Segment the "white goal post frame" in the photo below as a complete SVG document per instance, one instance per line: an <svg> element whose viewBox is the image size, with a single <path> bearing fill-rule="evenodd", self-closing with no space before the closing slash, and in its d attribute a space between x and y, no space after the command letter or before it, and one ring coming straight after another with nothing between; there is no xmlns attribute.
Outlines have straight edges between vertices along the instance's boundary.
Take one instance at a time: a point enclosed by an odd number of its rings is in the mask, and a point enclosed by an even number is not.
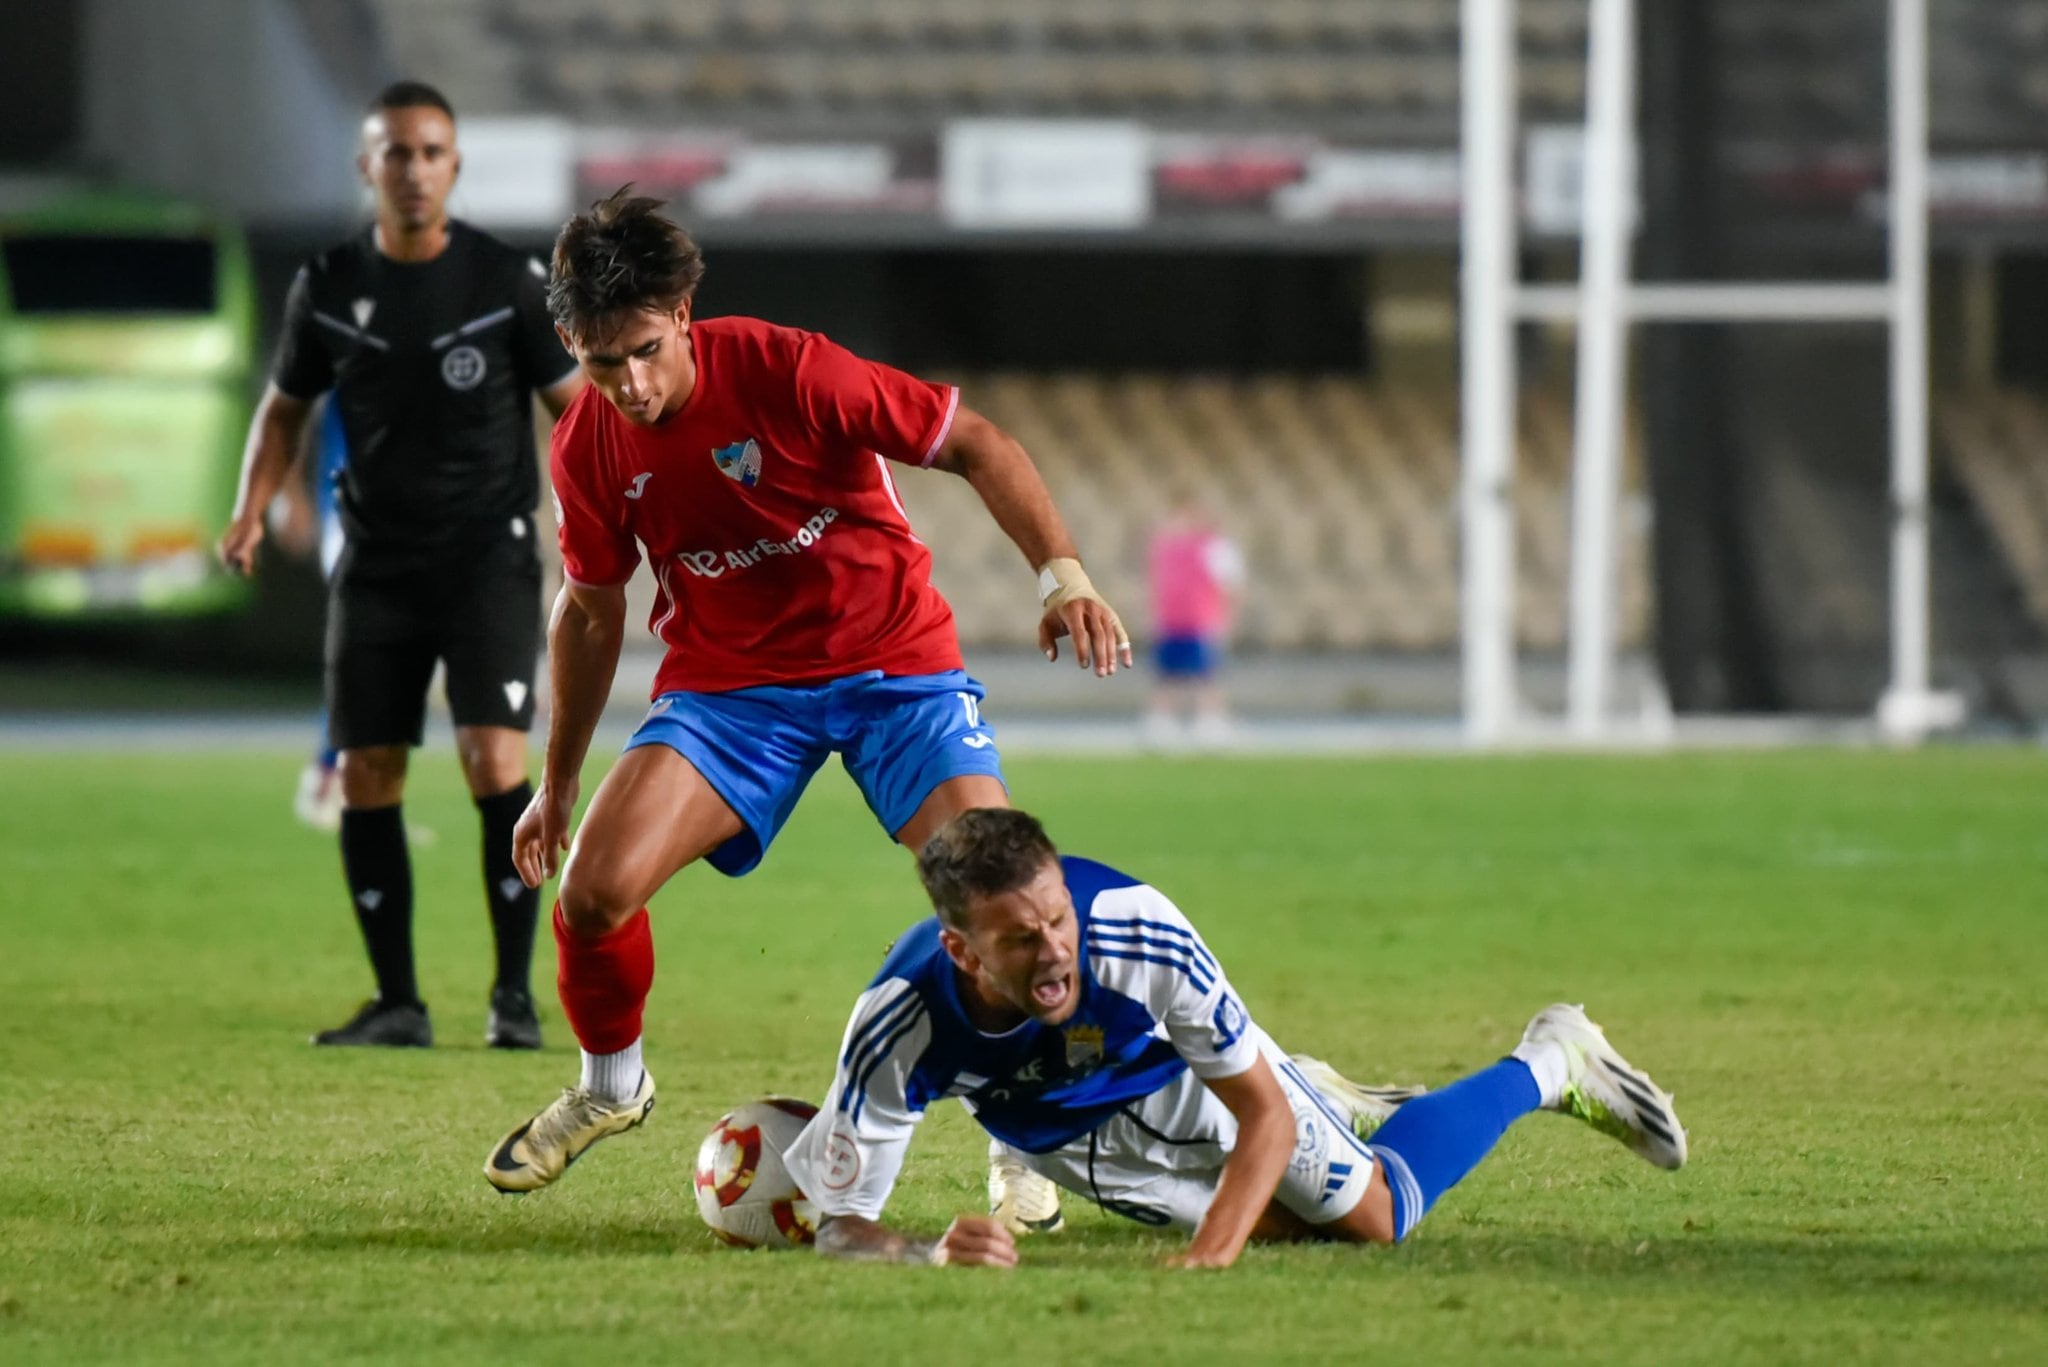
<svg viewBox="0 0 2048 1367"><path fill-rule="evenodd" d="M1889 278L1868 284L1778 282L1638 284L1631 281L1636 85L1635 0L1589 0L1586 131L1579 286L1528 286L1520 281L1514 157L1517 102L1515 0L1460 0L1463 216L1461 226L1461 534L1463 722L1467 744L1483 748L1514 742L1544 728L1522 713L1517 685L1513 482L1518 394L1514 330L1524 320L1577 320L1566 732L1571 740L1595 743L1618 736L1612 700L1616 633L1617 530L1627 385L1628 326L1637 321L1881 322L1890 328L1890 681L1875 714L1883 735L1909 744L1962 719L1960 698L1930 690L1928 453L1926 0L1889 0Z"/></svg>

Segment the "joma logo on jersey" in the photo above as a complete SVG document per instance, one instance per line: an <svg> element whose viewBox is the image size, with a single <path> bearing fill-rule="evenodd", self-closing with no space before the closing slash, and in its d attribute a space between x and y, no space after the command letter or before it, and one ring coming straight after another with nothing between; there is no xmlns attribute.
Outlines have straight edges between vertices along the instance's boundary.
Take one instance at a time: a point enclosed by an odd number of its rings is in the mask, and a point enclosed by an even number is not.
<svg viewBox="0 0 2048 1367"><path fill-rule="evenodd" d="M714 450L711 454L720 472L746 488L753 488L759 480L763 460L761 448L756 440L749 438Z"/></svg>
<svg viewBox="0 0 2048 1367"><path fill-rule="evenodd" d="M818 510L787 540L775 542L763 537L748 546L726 549L677 552L674 559L684 568L697 577L718 578L729 570L740 571L751 568L770 556L792 554L808 549L822 539L826 530L840 515L835 507L825 507Z"/></svg>

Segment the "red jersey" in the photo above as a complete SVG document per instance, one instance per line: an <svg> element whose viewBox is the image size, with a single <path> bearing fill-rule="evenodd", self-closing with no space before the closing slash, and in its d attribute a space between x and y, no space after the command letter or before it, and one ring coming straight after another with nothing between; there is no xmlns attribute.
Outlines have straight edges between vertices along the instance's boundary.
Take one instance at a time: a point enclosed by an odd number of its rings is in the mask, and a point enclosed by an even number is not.
<svg viewBox="0 0 2048 1367"><path fill-rule="evenodd" d="M950 608L930 582L931 553L912 533L884 459L928 467L951 428L959 392L855 356L820 334L733 317L696 321L689 330L697 370L694 390L682 409L655 427L633 425L593 386L586 388L553 429L551 469L565 572L580 584L604 586L626 582L645 550L660 588L649 627L668 648L653 691L726 691L756 685L816 682L874 670L893 676L934 673L963 667Z"/></svg>

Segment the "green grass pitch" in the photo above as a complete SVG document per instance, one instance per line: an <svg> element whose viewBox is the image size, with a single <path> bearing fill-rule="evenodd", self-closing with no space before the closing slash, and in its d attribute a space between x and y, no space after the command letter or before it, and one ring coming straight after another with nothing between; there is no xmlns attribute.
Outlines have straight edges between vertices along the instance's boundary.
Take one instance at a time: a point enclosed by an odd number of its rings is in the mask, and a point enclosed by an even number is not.
<svg viewBox="0 0 2048 1367"><path fill-rule="evenodd" d="M1693 1136L1690 1168L1665 1175L1568 1120L1533 1116L1397 1250L1259 1248L1224 1275L1161 1271L1175 1240L1071 1203L1068 1232L1027 1244L1017 1273L837 1265L809 1255L725 1251L698 1224L688 1187L696 1141L723 1107L764 1092L820 1093L850 1002L919 905L906 857L886 843L837 769L821 778L763 870L738 883L693 870L655 905L660 966L647 1037L662 1104L645 1130L601 1145L555 1189L518 1200L495 1195L479 1174L489 1144L574 1077L573 1043L542 977L549 1050L535 1057L482 1050L488 951L471 812L446 751L420 755L409 812L442 838L416 855L421 974L442 1047L413 1055L312 1050L305 1035L345 1017L368 988L331 841L289 821L290 755L0 756L6 891L0 933L0 1362L786 1362L2045 1362L2048 1351L2048 762L2038 750L1582 758L1013 762L1014 790L1066 846L1156 881L1191 914L1269 1031L1363 1079L1440 1083L1500 1055L1543 1003L1583 999L1625 1052L1674 1091ZM979 1133L951 1105L934 1108L890 1211L899 1224L927 1232L982 1201Z"/></svg>

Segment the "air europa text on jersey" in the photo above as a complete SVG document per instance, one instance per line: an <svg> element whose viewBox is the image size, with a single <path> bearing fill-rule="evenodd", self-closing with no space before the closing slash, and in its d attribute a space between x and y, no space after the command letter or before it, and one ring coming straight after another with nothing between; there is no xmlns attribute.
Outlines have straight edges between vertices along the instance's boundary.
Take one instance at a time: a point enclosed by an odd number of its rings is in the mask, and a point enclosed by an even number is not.
<svg viewBox="0 0 2048 1367"><path fill-rule="evenodd" d="M827 527L839 517L838 509L829 506L820 508L787 540L778 541L762 538L746 546L722 550L678 551L673 558L693 575L709 578L720 577L729 570L740 571L753 567L769 556L793 554L809 548L822 540Z"/></svg>

